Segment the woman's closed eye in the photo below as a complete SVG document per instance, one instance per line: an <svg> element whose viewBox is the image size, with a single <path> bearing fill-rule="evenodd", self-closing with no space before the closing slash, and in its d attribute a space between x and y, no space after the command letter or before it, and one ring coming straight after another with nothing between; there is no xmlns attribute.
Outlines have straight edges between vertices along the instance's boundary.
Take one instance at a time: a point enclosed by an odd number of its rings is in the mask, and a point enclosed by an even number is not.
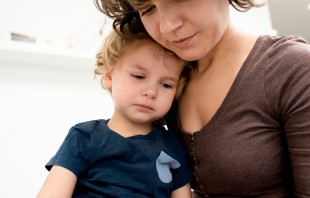
<svg viewBox="0 0 310 198"><path fill-rule="evenodd" d="M139 11L141 17L142 16L149 14L154 10L155 6L150 6L150 7L143 10L144 11Z"/></svg>

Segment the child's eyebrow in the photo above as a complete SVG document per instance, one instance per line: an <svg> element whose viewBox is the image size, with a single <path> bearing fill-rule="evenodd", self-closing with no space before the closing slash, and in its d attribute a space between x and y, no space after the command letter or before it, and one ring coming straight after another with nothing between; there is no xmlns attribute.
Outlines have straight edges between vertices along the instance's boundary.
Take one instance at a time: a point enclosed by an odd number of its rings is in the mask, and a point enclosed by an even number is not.
<svg viewBox="0 0 310 198"><path fill-rule="evenodd" d="M171 80L177 83L178 82L179 82L182 77L180 76L182 76L182 72L178 75L177 75L173 73L168 74L166 77L166 78Z"/></svg>
<svg viewBox="0 0 310 198"><path fill-rule="evenodd" d="M136 65L133 65L130 67L138 70L144 71L148 70L144 67L140 65L134 64Z"/></svg>
<svg viewBox="0 0 310 198"><path fill-rule="evenodd" d="M162 78L162 79L169 80L176 82L180 81L179 80L179 77L177 76L178 77L170 76L165 76L163 77ZM140 65L133 65L130 67L141 71L146 71L148 70L144 67Z"/></svg>
<svg viewBox="0 0 310 198"><path fill-rule="evenodd" d="M177 83L179 81L179 77L177 75L176 77L172 76L167 76L163 77L163 79L172 81Z"/></svg>

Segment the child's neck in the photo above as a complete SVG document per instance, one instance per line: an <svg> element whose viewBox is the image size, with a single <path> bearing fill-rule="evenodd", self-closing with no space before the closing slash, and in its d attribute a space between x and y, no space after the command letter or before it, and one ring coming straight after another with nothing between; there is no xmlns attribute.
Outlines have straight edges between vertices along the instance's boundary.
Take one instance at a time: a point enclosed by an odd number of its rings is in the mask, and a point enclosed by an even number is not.
<svg viewBox="0 0 310 198"><path fill-rule="evenodd" d="M152 122L140 123L134 122L130 120L123 120L125 119L120 120L112 116L108 123L108 127L112 130L124 137L128 137L138 135L145 135L152 131Z"/></svg>

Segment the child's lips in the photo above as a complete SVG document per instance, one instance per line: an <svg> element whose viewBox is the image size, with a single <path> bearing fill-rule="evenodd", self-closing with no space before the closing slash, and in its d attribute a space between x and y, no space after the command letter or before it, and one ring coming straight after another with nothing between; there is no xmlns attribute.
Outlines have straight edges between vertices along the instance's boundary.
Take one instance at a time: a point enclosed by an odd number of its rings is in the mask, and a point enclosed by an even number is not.
<svg viewBox="0 0 310 198"><path fill-rule="evenodd" d="M154 111L154 110L151 106L143 104L137 104L135 105L138 109L138 110L142 111L146 111L151 112L149 111Z"/></svg>

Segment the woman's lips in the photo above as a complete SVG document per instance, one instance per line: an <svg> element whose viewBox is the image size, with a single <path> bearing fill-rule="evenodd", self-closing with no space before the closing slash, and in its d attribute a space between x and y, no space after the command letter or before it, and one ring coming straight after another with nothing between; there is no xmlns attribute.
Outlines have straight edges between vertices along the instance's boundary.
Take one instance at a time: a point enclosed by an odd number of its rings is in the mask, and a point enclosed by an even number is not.
<svg viewBox="0 0 310 198"><path fill-rule="evenodd" d="M191 41L196 34L193 35L185 38L184 38L177 40L172 41L171 44L176 47L179 48L183 48L188 47Z"/></svg>

